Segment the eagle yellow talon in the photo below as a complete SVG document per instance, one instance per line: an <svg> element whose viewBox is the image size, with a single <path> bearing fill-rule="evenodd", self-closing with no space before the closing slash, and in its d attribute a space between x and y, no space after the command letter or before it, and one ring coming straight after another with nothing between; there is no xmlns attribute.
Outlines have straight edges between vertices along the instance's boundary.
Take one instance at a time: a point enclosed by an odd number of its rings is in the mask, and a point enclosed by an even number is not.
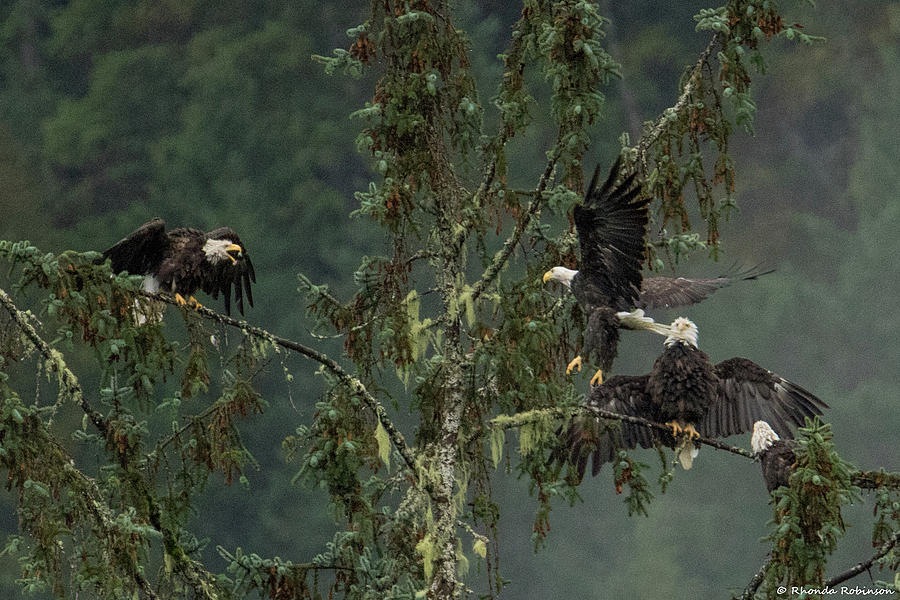
<svg viewBox="0 0 900 600"><path fill-rule="evenodd" d="M187 306L196 310L197 309L202 308L202 306L199 302L194 296L190 296L187 300L179 293L174 293L174 300L178 306Z"/></svg>
<svg viewBox="0 0 900 600"><path fill-rule="evenodd" d="M667 426L672 428L672 433L673 437L676 437L684 431L685 431L677 421L673 420L664 424Z"/></svg>
<svg viewBox="0 0 900 600"><path fill-rule="evenodd" d="M569 375L574 372L580 371L582 364L582 356L576 356L567 366L566 370L566 374Z"/></svg>
<svg viewBox="0 0 900 600"><path fill-rule="evenodd" d="M689 436L690 439L700 438L700 435L691 424L689 424L683 428L683 433Z"/></svg>
<svg viewBox="0 0 900 600"><path fill-rule="evenodd" d="M603 369L598 369L591 379L589 383L593 386L600 386L603 382Z"/></svg>

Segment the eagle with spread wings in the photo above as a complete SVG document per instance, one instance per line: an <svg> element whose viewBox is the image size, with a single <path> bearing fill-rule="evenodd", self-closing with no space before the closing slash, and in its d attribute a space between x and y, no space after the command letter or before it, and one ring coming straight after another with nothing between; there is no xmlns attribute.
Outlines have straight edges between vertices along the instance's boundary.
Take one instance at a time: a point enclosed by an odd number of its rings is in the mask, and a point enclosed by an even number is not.
<svg viewBox="0 0 900 600"><path fill-rule="evenodd" d="M792 427L804 426L805 418L820 415L828 405L807 390L746 358L732 358L713 365L706 354L697 347L698 330L695 324L686 318L678 318L669 326L670 332L665 341L665 350L656 360L650 373L637 376L614 376L592 391L585 404L616 414L639 417L671 427L671 435L638 423L622 422L617 430L606 430L595 418L575 417L561 433L560 444L554 454L554 459L575 465L580 478L584 474L588 460L593 457L592 474L596 475L604 463L612 461L619 449L650 448L658 442L676 449L676 457L685 469L690 469L700 447L694 442L697 437L719 438L749 432L757 421L765 420L781 439L793 439Z"/></svg>
<svg viewBox="0 0 900 600"><path fill-rule="evenodd" d="M253 266L245 247L235 232L230 227L223 227L207 232L192 228L177 228L166 231L164 220L156 218L148 222L104 252L101 260L109 259L113 271L145 276L144 290L153 293L163 291L174 295L176 302L197 308L201 306L194 296L199 289L215 298L223 294L226 314L230 315L232 294L240 312L244 314L244 295L252 308L253 302L251 286L256 280Z"/></svg>
<svg viewBox="0 0 900 600"><path fill-rule="evenodd" d="M598 187L600 165L596 168L582 203L574 207L573 215L581 252L580 268L575 270L560 266L553 267L542 276L544 283L552 280L560 282L571 290L588 319L582 352L569 363L566 370L567 374L581 369L584 357L590 360L595 356L599 368L591 379L592 384L602 383L603 373L610 370L616 356L622 313L647 308L672 308L698 303L716 291L736 281L755 279L771 271L750 270L713 278L656 277L644 278L642 272L645 259L650 197L643 193L634 173L629 174L617 185L622 163L621 156L612 167L604 184Z"/></svg>

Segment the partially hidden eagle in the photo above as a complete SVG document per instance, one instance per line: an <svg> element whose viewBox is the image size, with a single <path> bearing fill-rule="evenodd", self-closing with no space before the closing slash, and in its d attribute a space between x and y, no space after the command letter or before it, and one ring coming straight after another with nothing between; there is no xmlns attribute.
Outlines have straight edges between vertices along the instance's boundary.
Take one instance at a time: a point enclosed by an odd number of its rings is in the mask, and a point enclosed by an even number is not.
<svg viewBox="0 0 900 600"><path fill-rule="evenodd" d="M144 290L153 293L161 291L173 294L177 303L197 308L201 306L194 296L199 288L216 299L223 294L226 314L230 315L232 294L240 312L244 314L244 294L252 308L253 302L251 286L256 280L253 266L245 247L235 232L230 227L223 227L207 232L192 228L176 228L166 232L164 220L156 218L148 222L104 252L100 260L110 259L112 270L117 273L124 271L134 275L145 275Z"/></svg>
<svg viewBox="0 0 900 600"><path fill-rule="evenodd" d="M543 275L543 283L553 280L560 282L571 290L588 319L582 352L567 365L566 374L580 370L584 356L590 361L595 355L599 368L591 379L591 385L602 383L603 372L610 370L617 353L619 330L623 325L617 314L643 308L672 308L698 303L717 290L736 281L755 279L770 272L753 269L719 277L702 279L663 277L643 278L642 271L645 257L650 197L642 194L634 172L615 185L622 164L619 156L602 187L597 188L600 169L598 165L588 187L582 204L574 206L573 215L581 252L580 268L575 270L560 266L553 267Z"/></svg>
<svg viewBox="0 0 900 600"><path fill-rule="evenodd" d="M753 432L751 438L751 450L759 458L762 468L762 473L767 489L770 493L778 487L789 485L789 478L792 472L796 459L792 440L782 440L767 422L761 420L754 423Z"/></svg>
<svg viewBox="0 0 900 600"><path fill-rule="evenodd" d="M693 440L697 437L719 438L749 432L756 421L765 420L784 439L793 438L791 426L804 426L805 418L820 415L827 404L803 388L745 358L732 358L713 365L706 354L697 347L698 331L696 325L686 318L678 318L669 326L670 332L665 341L665 350L656 360L649 374L638 376L615 376L593 389L585 404L618 414L640 417L672 428L670 435L637 423L621 422L619 430L601 431L597 419L576 417L565 430L560 429L561 439L553 458L574 464L582 478L588 458L593 457L592 474L596 475L604 463L612 461L620 448L652 447L657 440L675 449L677 457L683 468L690 469L699 449Z"/></svg>

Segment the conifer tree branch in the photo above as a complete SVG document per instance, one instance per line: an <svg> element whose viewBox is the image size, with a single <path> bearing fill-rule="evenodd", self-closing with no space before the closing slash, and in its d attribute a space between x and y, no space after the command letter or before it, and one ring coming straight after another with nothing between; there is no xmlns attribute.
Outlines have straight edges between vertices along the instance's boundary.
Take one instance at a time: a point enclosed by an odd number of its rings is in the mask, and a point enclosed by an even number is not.
<svg viewBox="0 0 900 600"><path fill-rule="evenodd" d="M863 489L878 489L885 488L895 490L900 490L900 473L895 472L875 471L860 471L852 472L851 477L852 484Z"/></svg>
<svg viewBox="0 0 900 600"><path fill-rule="evenodd" d="M491 420L491 426L506 429L514 428L541 421L549 417L554 419L563 420L585 414L600 418L623 421L670 433L670 428L662 424L656 423L640 417L615 413L591 406L579 406L567 408L554 407L543 409L537 409L513 415L500 415ZM880 471L868 471L858 470L851 473L851 481L855 486L865 489L900 489L900 473ZM724 443L716 439L701 436L694 441L754 460L757 459L751 451Z"/></svg>
<svg viewBox="0 0 900 600"><path fill-rule="evenodd" d="M720 34L713 35L708 44L700 56L683 88L681 93L676 102L671 108L665 110L647 133L642 136L637 145L637 159L643 170L645 178L650 172L646 160L646 154L652 144L656 142L665 130L669 121L668 115L680 113L687 105L693 93L702 74L703 68L713 49L719 40Z"/></svg>
<svg viewBox="0 0 900 600"><path fill-rule="evenodd" d="M206 307L200 306L194 311L201 317L236 328L247 334L274 344L307 357L321 364L360 397L375 414L414 477L418 481L418 474L412 452L403 435L394 425L382 404L373 396L359 379L351 375L338 363L323 353L295 341L275 335L262 328L220 313ZM174 298L165 295L139 291L141 295L181 308Z"/></svg>
<svg viewBox="0 0 900 600"><path fill-rule="evenodd" d="M856 565L844 572L831 578L825 582L824 587L829 588L848 580L871 568L874 563L886 555L896 546L900 543L900 531L896 531L892 537L879 547L875 554L867 560Z"/></svg>
<svg viewBox="0 0 900 600"><path fill-rule="evenodd" d="M670 433L672 429L662 424L656 423L646 419L629 415L622 415L591 406L579 406L568 408L555 408L537 409L512 416L502 415L494 418L491 422L492 426L507 429L545 420L548 416L555 419L563 420L580 415L587 415L607 419L623 421ZM753 453L745 449L724 443L718 440L701 436L693 439L695 441L722 450L751 459L755 459Z"/></svg>
<svg viewBox="0 0 900 600"><path fill-rule="evenodd" d="M471 297L474 302L496 278L511 255L514 249L534 217L538 213L544 202L543 193L546 189L557 163L557 152L551 156L534 192L534 196L529 203L524 213L518 220L514 230L494 256L493 260L473 287Z"/></svg>
<svg viewBox="0 0 900 600"><path fill-rule="evenodd" d="M79 482L78 489L86 500L89 509L98 525L109 537L113 536L118 527L108 505L101 501L102 494L94 480L86 475L74 465L74 460L69 458L60 462L66 475ZM196 597L211 600L218 600L219 596L212 588L215 577L191 559L183 556L181 560L176 560L175 568L193 589ZM145 596L154 600L159 598L145 577L135 570L133 577ZM173 535L157 522L148 524L165 538ZM67 451L54 440L54 445L60 457L68 456ZM150 506L159 511L153 500Z"/></svg>
<svg viewBox="0 0 900 600"><path fill-rule="evenodd" d="M0 287L0 302L21 330L54 371L59 375L61 384L69 396L78 402L83 411L105 438L108 432L108 424L103 415L92 408L84 396L83 390L76 376L65 363L60 353L50 347L27 320L25 316L16 306L7 292ZM80 483L79 487L94 518L103 531L110 532L116 531L117 527L108 507L98 498L102 496L94 481L74 466L74 460L61 461L64 472L70 477ZM217 594L209 594L209 582L214 580L211 574L197 567L192 560L189 567L180 563L179 569L201 598L217 599ZM145 597L155 600L159 598L147 579L139 572L135 571L133 575L134 580ZM60 457L67 455L66 450L53 440ZM154 529L161 530L155 524ZM160 531L164 536L166 531Z"/></svg>
<svg viewBox="0 0 900 600"><path fill-rule="evenodd" d="M60 382L68 396L78 403L98 430L105 436L108 429L107 423L103 416L92 408L85 398L80 384L76 376L65 363L61 354L44 341L25 316L15 305L12 299L4 289L0 288L0 302L20 329L43 357L51 369L58 374Z"/></svg>

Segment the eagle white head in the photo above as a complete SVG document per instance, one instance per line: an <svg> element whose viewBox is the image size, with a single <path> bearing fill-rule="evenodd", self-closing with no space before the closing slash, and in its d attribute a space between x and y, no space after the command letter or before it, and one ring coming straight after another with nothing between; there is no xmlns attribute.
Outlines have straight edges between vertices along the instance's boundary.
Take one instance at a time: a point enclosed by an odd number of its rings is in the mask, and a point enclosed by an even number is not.
<svg viewBox="0 0 900 600"><path fill-rule="evenodd" d="M776 441L780 439L778 435L770 426L767 422L761 420L755 422L751 439L751 449L753 453L758 454L766 450Z"/></svg>
<svg viewBox="0 0 900 600"><path fill-rule="evenodd" d="M560 282L569 287L571 287L572 280L579 271L570 269L561 266L557 266L552 268L543 275L543 282L546 283L550 280L555 280Z"/></svg>
<svg viewBox="0 0 900 600"><path fill-rule="evenodd" d="M676 343L686 343L696 348L698 344L698 330L696 325L688 319L683 317L678 317L670 326L670 333L664 343L667 348Z"/></svg>
<svg viewBox="0 0 900 600"><path fill-rule="evenodd" d="M207 260L212 264L217 264L225 260L230 260L232 264L237 264L237 257L241 257L243 251L240 246L227 239L208 239L202 248Z"/></svg>

